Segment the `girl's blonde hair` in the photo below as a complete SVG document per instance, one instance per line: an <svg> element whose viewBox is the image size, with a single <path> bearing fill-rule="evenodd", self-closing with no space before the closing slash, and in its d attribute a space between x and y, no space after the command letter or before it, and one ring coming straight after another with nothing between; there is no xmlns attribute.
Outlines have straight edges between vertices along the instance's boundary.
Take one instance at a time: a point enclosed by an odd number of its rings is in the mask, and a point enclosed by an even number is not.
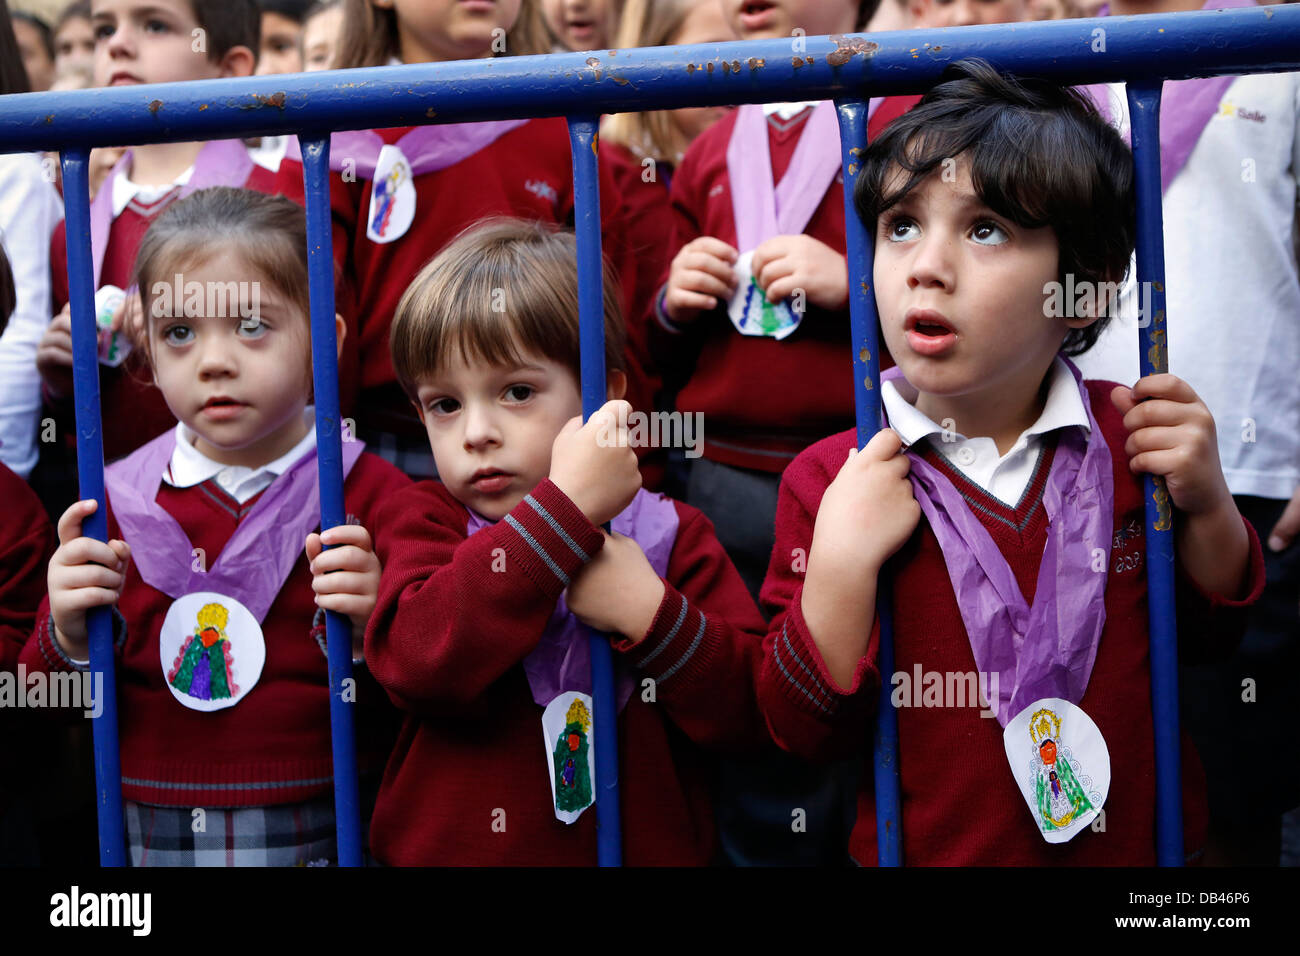
<svg viewBox="0 0 1300 956"><path fill-rule="evenodd" d="M375 7L370 0L343 0L344 18L332 68L336 69L384 66L394 57L400 54L396 9ZM514 24L506 33L504 51L493 51L492 56L541 54L550 52L554 38L542 14L539 0L521 0L520 12Z"/></svg>
<svg viewBox="0 0 1300 956"><path fill-rule="evenodd" d="M640 159L651 158L657 163L678 164L688 144L673 122L671 110L659 110L647 112L614 114L606 118L601 127L601 135L606 140L624 146ZM615 46L620 49L669 45L671 39L681 28L687 16L699 0L626 0L615 38Z"/></svg>
<svg viewBox="0 0 1300 956"><path fill-rule="evenodd" d="M390 330L390 352L397 379L409 397L416 402L419 383L437 374L454 351L467 362L477 361L491 365L522 364L522 352L541 356L570 368L576 382L581 382L576 241L573 233L540 222L493 217L470 226L440 252L416 277L400 299ZM604 269L604 298L605 362L607 371L625 371L625 332L617 280L606 262Z"/></svg>
<svg viewBox="0 0 1300 956"><path fill-rule="evenodd" d="M169 205L150 226L139 248L132 281L137 286L144 317L132 346L151 360L149 328L156 284L172 285L175 276L202 265L222 249L236 248L241 259L302 314L310 338L310 304L305 210L289 199L240 188L216 187L201 189ZM305 358L310 371L310 348Z"/></svg>

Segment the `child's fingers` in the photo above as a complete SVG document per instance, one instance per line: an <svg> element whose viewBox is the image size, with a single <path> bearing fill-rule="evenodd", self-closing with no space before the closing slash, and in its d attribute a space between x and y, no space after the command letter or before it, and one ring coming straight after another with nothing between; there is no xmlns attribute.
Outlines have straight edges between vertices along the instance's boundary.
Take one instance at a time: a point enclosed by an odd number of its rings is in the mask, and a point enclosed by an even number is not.
<svg viewBox="0 0 1300 956"><path fill-rule="evenodd" d="M733 290L734 284L705 271L693 269L681 274L677 289L678 292L711 295L723 298L729 297Z"/></svg>
<svg viewBox="0 0 1300 956"><path fill-rule="evenodd" d="M67 508L60 517L57 526L57 533L60 544L67 544L81 536L83 520L98 508L97 500L92 499L77 501Z"/></svg>
<svg viewBox="0 0 1300 956"><path fill-rule="evenodd" d="M875 461L886 461L896 456L902 448L902 440L892 428L884 428L877 432L862 450L865 457Z"/></svg>
<svg viewBox="0 0 1300 956"><path fill-rule="evenodd" d="M718 306L718 298L711 296L683 289L678 289L669 293L664 301L669 309L678 310L693 309L703 311L710 311Z"/></svg>
<svg viewBox="0 0 1300 956"><path fill-rule="evenodd" d="M115 605L119 596L117 590L98 587L70 589L65 595L63 601L65 612L79 613L98 607Z"/></svg>
<svg viewBox="0 0 1300 956"><path fill-rule="evenodd" d="M368 571L378 566L378 560L372 551L362 549L352 545L344 545L321 552L309 561L312 573L318 575L342 571Z"/></svg>
<svg viewBox="0 0 1300 956"><path fill-rule="evenodd" d="M1123 423L1128 431L1133 432L1143 428L1180 425L1196 419L1200 406L1163 399L1152 398L1134 405L1124 414Z"/></svg>
<svg viewBox="0 0 1300 956"><path fill-rule="evenodd" d="M696 272L705 274L729 286L734 286L737 282L734 268L730 262L707 254L687 252L681 255L675 265L679 276L685 276Z"/></svg>
<svg viewBox="0 0 1300 956"><path fill-rule="evenodd" d="M1120 385L1113 388L1110 396L1113 404L1120 413L1125 416L1137 405L1137 401L1134 399L1131 388Z"/></svg>
<svg viewBox="0 0 1300 956"><path fill-rule="evenodd" d="M368 531L363 525L340 525L324 530L319 537L323 544L331 547L352 546L367 551L373 550L372 540Z"/></svg>
<svg viewBox="0 0 1300 956"><path fill-rule="evenodd" d="M310 563L324 550L320 534L311 531L305 539L305 554Z"/></svg>
<svg viewBox="0 0 1300 956"><path fill-rule="evenodd" d="M1142 452L1130 458L1130 470L1134 472L1148 473L1159 476L1168 476L1186 463L1186 457L1182 449L1174 448Z"/></svg>
<svg viewBox="0 0 1300 956"><path fill-rule="evenodd" d="M697 238L687 245L684 250L692 253L701 252L719 259L732 263L737 260L739 253L734 247L714 237L705 236Z"/></svg>
<svg viewBox="0 0 1300 956"><path fill-rule="evenodd" d="M772 303L777 303L791 298L799 288L806 286L806 282L797 275L792 273L775 279L765 289L766 298Z"/></svg>
<svg viewBox="0 0 1300 956"><path fill-rule="evenodd" d="M120 591L124 580L124 575L122 571L97 564L81 564L65 568L58 576L58 585L64 592L85 589L108 589L115 592Z"/></svg>
<svg viewBox="0 0 1300 956"><path fill-rule="evenodd" d="M1134 398L1139 401L1146 398L1161 398L1184 403L1195 402L1199 400L1194 390L1183 380L1169 373L1157 373L1140 378L1133 388Z"/></svg>
<svg viewBox="0 0 1300 956"><path fill-rule="evenodd" d="M367 617L373 612L375 601L373 597L351 594L318 594L315 599L316 605L324 610L339 613L351 618Z"/></svg>
<svg viewBox="0 0 1300 956"><path fill-rule="evenodd" d="M791 274L794 270L794 261L788 256L776 256L759 266L756 255L751 267L759 286L766 291L771 283L777 279Z"/></svg>
<svg viewBox="0 0 1300 956"><path fill-rule="evenodd" d="M1175 449L1186 443L1188 437L1182 428L1175 427L1153 427L1141 428L1131 433L1126 440L1125 451L1130 457L1141 453Z"/></svg>
<svg viewBox="0 0 1300 956"><path fill-rule="evenodd" d="M375 593L375 583L370 574L349 571L338 571L328 574L318 574L313 577L312 584L313 589L317 595L341 594L362 595Z"/></svg>

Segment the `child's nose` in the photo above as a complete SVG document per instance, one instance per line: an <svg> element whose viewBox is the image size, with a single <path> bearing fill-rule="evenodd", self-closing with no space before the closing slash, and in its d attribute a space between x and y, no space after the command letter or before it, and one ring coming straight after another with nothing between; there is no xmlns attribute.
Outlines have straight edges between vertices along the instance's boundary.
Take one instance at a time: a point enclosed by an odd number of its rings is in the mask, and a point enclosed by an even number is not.
<svg viewBox="0 0 1300 956"><path fill-rule="evenodd" d="M952 258L952 242L943 235L932 230L919 240L913 250L913 254L909 265L908 284L911 288L936 286L950 289L955 279Z"/></svg>
<svg viewBox="0 0 1300 956"><path fill-rule="evenodd" d="M501 438L500 427L492 410L476 404L466 405L464 412L464 441L466 448L478 448L495 443L499 445Z"/></svg>
<svg viewBox="0 0 1300 956"><path fill-rule="evenodd" d="M238 370L234 348L224 340L225 336L210 336L205 339L201 337L199 345L199 360L198 371L201 377L210 377L220 375L234 375Z"/></svg>

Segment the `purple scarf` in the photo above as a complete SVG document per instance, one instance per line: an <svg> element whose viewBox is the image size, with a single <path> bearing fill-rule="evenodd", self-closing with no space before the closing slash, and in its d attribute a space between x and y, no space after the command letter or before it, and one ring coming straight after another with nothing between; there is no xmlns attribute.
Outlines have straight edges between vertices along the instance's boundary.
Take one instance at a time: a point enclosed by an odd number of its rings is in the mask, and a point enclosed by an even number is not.
<svg viewBox="0 0 1300 956"><path fill-rule="evenodd" d="M815 106L801 133L789 166L778 185L774 183L767 127L768 121L761 105L748 104L738 107L735 124L727 149L727 163L738 249L745 252L776 236L802 234L841 167L840 139L834 104L824 100Z"/></svg>
<svg viewBox="0 0 1300 956"><path fill-rule="evenodd" d="M304 550L305 536L320 524L316 450L312 450L275 479L240 523L207 572L194 570L191 561L193 546L181 525L155 501L163 473L176 446L176 430L171 429L105 470L105 484L114 516L131 551L131 558L146 583L175 599L197 591L213 591L235 597L261 623ZM353 441L342 444L344 476L348 475L362 452L364 443Z"/></svg>
<svg viewBox="0 0 1300 956"><path fill-rule="evenodd" d="M1166 192L1187 161L1207 123L1217 114L1223 96L1236 77L1232 75L1163 82L1160 115L1160 141L1162 194ZM1104 117L1113 124L1117 121L1111 106L1108 87L1102 83L1079 88L1090 97ZM1207 0L1202 10L1232 9L1256 6L1255 0ZM1104 7L1099 15L1109 15L1109 7ZM1125 131L1125 142L1130 142L1131 132Z"/></svg>
<svg viewBox="0 0 1300 956"><path fill-rule="evenodd" d="M1028 704L1045 697L1057 697L1078 704L1086 690L1105 619L1106 570L1094 571L1094 548L1104 551L1108 567L1113 525L1113 479L1111 454L1095 419L1079 369L1065 360L1077 383L1092 432L1086 442L1078 428L1062 429L1043 497L1049 525L1032 607L1028 605L1004 556L949 478L914 451L907 451L914 494L940 545L979 672L999 675L996 714L1003 727ZM903 378L897 366L881 374L882 382Z"/></svg>
<svg viewBox="0 0 1300 956"><path fill-rule="evenodd" d="M537 647L525 657L523 664L535 702L544 708L559 694L572 690L591 695L590 652L586 627L570 612L562 595L545 627ZM635 540L658 575L664 578L680 522L671 499L640 489L628 507L611 521L612 530ZM635 679L620 659L615 658L617 706L622 711L635 689ZM494 523L468 508L470 516L466 531L469 536Z"/></svg>
<svg viewBox="0 0 1300 956"><path fill-rule="evenodd" d="M199 189L219 186L244 187L255 166L246 146L239 139L207 142L197 155L189 181L181 188L178 199L187 196ZM113 184L120 175L125 175L133 160L133 152L128 150L114 167L95 195L90 208L91 237L94 286L99 289L103 262L113 221Z"/></svg>
<svg viewBox="0 0 1300 956"><path fill-rule="evenodd" d="M408 159L413 176L438 171L456 164L483 149L511 130L525 124L528 120L506 121L420 126L403 135L395 144ZM345 161L361 180L372 180L379 155L386 142L373 130L339 132L332 134L330 144L330 170L337 172L344 171ZM286 158L302 162L299 139L295 136L290 139L286 149Z"/></svg>

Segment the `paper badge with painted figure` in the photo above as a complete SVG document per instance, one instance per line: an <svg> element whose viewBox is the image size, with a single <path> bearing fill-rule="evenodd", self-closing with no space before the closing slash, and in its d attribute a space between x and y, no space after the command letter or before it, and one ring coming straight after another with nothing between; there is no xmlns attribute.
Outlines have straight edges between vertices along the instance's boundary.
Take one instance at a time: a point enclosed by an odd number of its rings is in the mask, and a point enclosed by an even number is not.
<svg viewBox="0 0 1300 956"><path fill-rule="evenodd" d="M1099 814L1108 794L1111 774L1108 748L1097 726L1081 708L1061 698L1042 698L1026 707L1007 724L1004 730L1004 747L1016 782L1041 835L1048 843L1061 843L1073 839Z"/></svg>
<svg viewBox="0 0 1300 956"><path fill-rule="evenodd" d="M780 340L792 333L801 321L802 315L795 311L788 300L775 303L769 302L764 292L760 289L752 271L753 249L740 255L734 267L737 275L737 286L728 303L728 315L733 325L741 334L753 336L767 336Z"/></svg>
<svg viewBox="0 0 1300 956"><path fill-rule="evenodd" d="M367 237L375 243L384 244L394 241L407 233L413 221L416 205L416 193L412 176L412 167L406 156L398 146L387 144L379 151L374 172L367 225Z"/></svg>
<svg viewBox="0 0 1300 956"><path fill-rule="evenodd" d="M549 766L553 805L557 819L570 824L576 821L594 801L595 759L592 697L580 692L567 692L556 696L544 710L542 721L545 744Z"/></svg>
<svg viewBox="0 0 1300 956"><path fill-rule="evenodd" d="M166 615L160 635L160 660L168 689L181 704L192 710L211 712L236 705L252 690L260 678L265 661L265 645L261 628L251 612L235 599L215 592L197 592L185 595L173 602Z"/></svg>
<svg viewBox="0 0 1300 956"><path fill-rule="evenodd" d="M104 285L95 294L94 301L96 324L98 331L98 359L100 364L112 367L120 366L130 353L132 347L124 330L120 329L114 331L112 327L113 317L127 300L127 293L119 287L112 285Z"/></svg>

